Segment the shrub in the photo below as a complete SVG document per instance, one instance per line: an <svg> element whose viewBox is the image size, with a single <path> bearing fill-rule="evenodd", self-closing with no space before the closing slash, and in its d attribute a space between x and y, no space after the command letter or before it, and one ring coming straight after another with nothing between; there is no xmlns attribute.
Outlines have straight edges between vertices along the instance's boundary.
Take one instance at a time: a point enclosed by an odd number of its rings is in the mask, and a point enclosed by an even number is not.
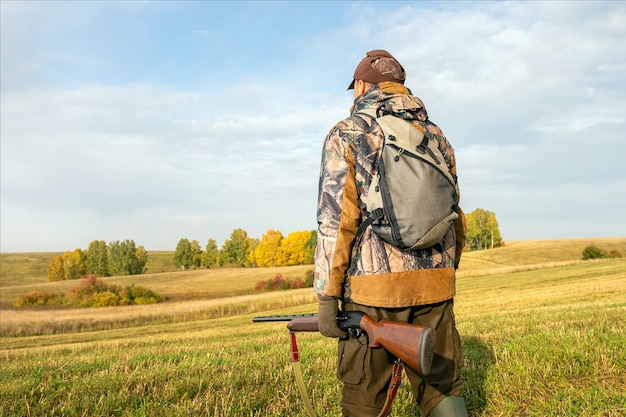
<svg viewBox="0 0 626 417"><path fill-rule="evenodd" d="M93 307L107 307L119 305L120 298L119 295L109 291L104 291L106 292L102 292L94 294L90 297L91 305Z"/></svg>
<svg viewBox="0 0 626 417"><path fill-rule="evenodd" d="M306 285L304 281L300 280L290 281L290 287L291 289L295 289L306 288Z"/></svg>
<svg viewBox="0 0 626 417"><path fill-rule="evenodd" d="M17 298L14 303L14 307L44 306L47 305L57 305L62 303L63 293L51 292L46 292L32 291Z"/></svg>
<svg viewBox="0 0 626 417"><path fill-rule="evenodd" d="M277 274L275 278L273 280L269 281L268 282L268 286L267 284L268 289L273 290L286 289L285 286L286 284L288 289L288 285L281 274Z"/></svg>
<svg viewBox="0 0 626 417"><path fill-rule="evenodd" d="M277 274L274 279L270 280L263 281L259 281L255 284L253 288L255 291L259 291L264 290L269 291L284 290L289 289L304 288L307 286L305 282L301 280L286 280L281 274Z"/></svg>
<svg viewBox="0 0 626 417"><path fill-rule="evenodd" d="M83 276L79 285L71 289L64 296L62 293L42 292L33 291L17 299L14 304L15 307L54 305L63 305L71 307L106 307L122 305L143 304L150 304L162 302L164 298L158 294L146 288L134 285L123 287L108 284L94 275Z"/></svg>
<svg viewBox="0 0 626 417"><path fill-rule="evenodd" d="M160 302L159 300L158 300L154 297L139 297L133 300L135 304L139 304L137 305L144 304L154 304Z"/></svg>
<svg viewBox="0 0 626 417"><path fill-rule="evenodd" d="M305 280L304 278L305 287L310 288L308 287L312 288L313 287L314 277L314 270L312 269L310 269L305 272Z"/></svg>
<svg viewBox="0 0 626 417"><path fill-rule="evenodd" d="M94 275L86 275L81 278L79 285L69 290L68 294L80 296L90 296L94 294L107 291L116 287L113 285L108 285L101 279Z"/></svg>
<svg viewBox="0 0 626 417"><path fill-rule="evenodd" d="M131 297L135 304L145 304L156 303L164 301L164 298L151 290L144 287L132 285L131 287L127 287L129 293ZM141 302L137 301L141 299Z"/></svg>
<svg viewBox="0 0 626 417"><path fill-rule="evenodd" d="M590 245L584 248L582 255L583 255L583 259L587 260L588 259L596 259L605 258L607 257L607 253L605 251L594 245Z"/></svg>

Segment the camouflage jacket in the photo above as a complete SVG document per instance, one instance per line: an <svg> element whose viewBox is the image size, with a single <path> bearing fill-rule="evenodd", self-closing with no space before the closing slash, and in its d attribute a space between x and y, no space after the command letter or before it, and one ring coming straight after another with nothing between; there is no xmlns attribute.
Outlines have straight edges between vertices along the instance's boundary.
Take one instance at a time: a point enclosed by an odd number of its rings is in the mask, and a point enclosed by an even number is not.
<svg viewBox="0 0 626 417"><path fill-rule="evenodd" d="M317 212L318 236L315 260L314 288L318 294L335 297L363 305L391 308L430 304L451 299L455 294L455 273L465 241L465 216L459 207L459 217L450 228L440 243L428 249L413 251L403 251L383 241L368 227L358 242L354 235L359 225L366 217L367 194L383 142L382 131L372 116L358 112L365 108L381 107L399 117L418 123L438 140L440 150L455 177L456 171L454 150L439 127L430 122L424 104L404 86L396 83L385 82L368 91L356 99L350 116L335 125L325 139L321 164Z"/></svg>

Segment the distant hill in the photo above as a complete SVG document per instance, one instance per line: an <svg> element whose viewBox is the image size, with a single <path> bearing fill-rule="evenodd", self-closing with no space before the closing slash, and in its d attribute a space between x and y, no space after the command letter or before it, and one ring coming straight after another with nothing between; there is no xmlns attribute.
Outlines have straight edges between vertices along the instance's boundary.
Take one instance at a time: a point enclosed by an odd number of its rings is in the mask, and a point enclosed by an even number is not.
<svg viewBox="0 0 626 417"><path fill-rule="evenodd" d="M607 251L616 250L626 256L626 237L616 237L612 238L591 238L567 239L511 241L505 243L503 247L478 251L467 252L463 254L459 271L459 277L502 271L509 272L516 270L541 268L551 264L569 263L580 261L582 257L582 252L586 246L593 244ZM63 253L45 252L33 253L0 253L0 288L7 287L47 283L47 267L49 262L53 257ZM162 273L182 273L176 269L173 261L173 251L153 251L148 253L147 274ZM188 271L187 274L200 273L206 270ZM314 266L309 265L295 268L309 269ZM269 268L256 268L258 273L260 269L268 273Z"/></svg>
<svg viewBox="0 0 626 417"><path fill-rule="evenodd" d="M589 245L594 245L608 252L616 250L626 257L626 237L614 237L610 238L587 238L540 240L507 241L503 247L471 252L465 252L462 257L459 270L460 277L469 275L473 276L488 272L510 272L533 269L537 269L551 265L573 263L582 261L582 251Z"/></svg>

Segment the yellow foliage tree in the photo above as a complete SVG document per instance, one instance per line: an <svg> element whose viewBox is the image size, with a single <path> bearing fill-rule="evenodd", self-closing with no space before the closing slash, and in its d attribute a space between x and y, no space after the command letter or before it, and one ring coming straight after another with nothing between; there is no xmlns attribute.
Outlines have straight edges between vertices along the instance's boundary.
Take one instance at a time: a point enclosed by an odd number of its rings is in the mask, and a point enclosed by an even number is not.
<svg viewBox="0 0 626 417"><path fill-rule="evenodd" d="M277 256L277 266L285 266L300 265L304 264L307 257L307 244L312 235L310 231L291 232L285 239L283 239L280 245Z"/></svg>
<svg viewBox="0 0 626 417"><path fill-rule="evenodd" d="M477 250L498 247L502 246L502 239L495 213L489 211L481 208L477 208L466 215L467 224L466 245L471 250Z"/></svg>
<svg viewBox="0 0 626 417"><path fill-rule="evenodd" d="M48 265L47 270L48 275L47 277L48 281L59 281L65 279L65 274L64 269L63 258L60 254L51 259Z"/></svg>
<svg viewBox="0 0 626 417"><path fill-rule="evenodd" d="M257 247L251 252L250 259L252 263L260 267L266 267L281 266L277 261L277 256L279 253L279 249L284 238L280 231L269 229L262 237Z"/></svg>
<svg viewBox="0 0 626 417"><path fill-rule="evenodd" d="M85 267L84 263L83 254L80 249L76 249L72 252L66 251L62 258L63 261L64 279L76 279L85 273Z"/></svg>

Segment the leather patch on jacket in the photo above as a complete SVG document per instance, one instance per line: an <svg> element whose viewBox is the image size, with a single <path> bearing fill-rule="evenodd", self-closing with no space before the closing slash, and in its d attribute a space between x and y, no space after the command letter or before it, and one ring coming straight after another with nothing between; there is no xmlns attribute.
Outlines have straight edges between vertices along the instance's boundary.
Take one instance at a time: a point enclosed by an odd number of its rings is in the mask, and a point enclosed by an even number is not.
<svg viewBox="0 0 626 417"><path fill-rule="evenodd" d="M370 306L393 308L432 304L451 299L454 297L456 291L455 284L455 269L451 267L441 268L414 270L384 274L349 276L352 293L352 299L354 303Z"/></svg>

